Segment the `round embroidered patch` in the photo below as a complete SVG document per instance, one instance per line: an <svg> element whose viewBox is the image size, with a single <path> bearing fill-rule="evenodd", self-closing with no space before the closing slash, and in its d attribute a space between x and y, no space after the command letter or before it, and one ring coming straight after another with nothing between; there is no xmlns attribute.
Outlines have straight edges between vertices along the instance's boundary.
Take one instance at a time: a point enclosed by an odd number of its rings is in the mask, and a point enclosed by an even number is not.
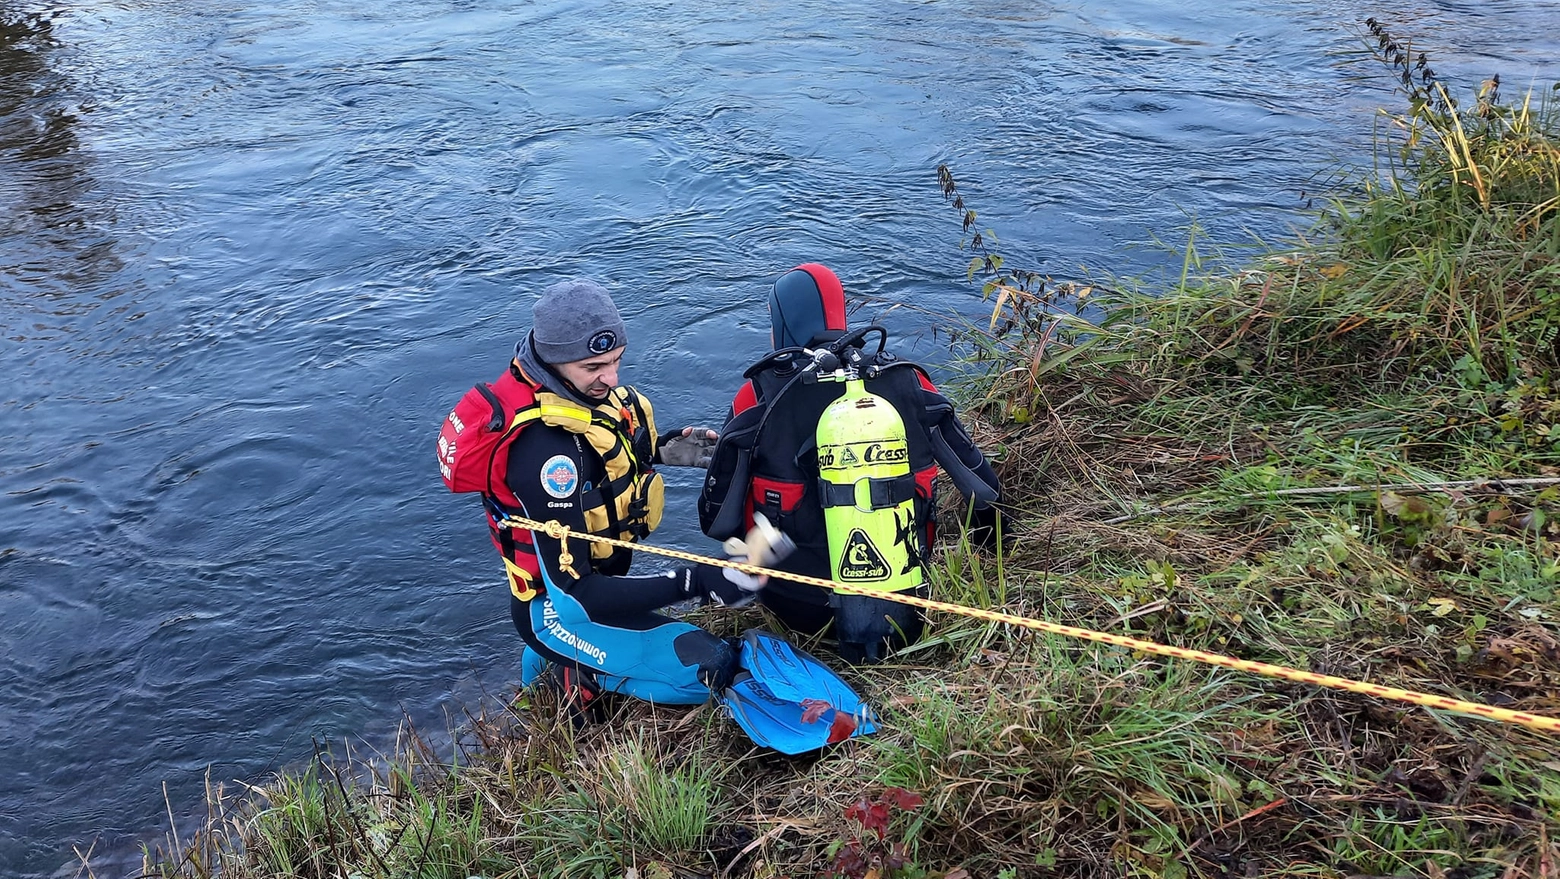
<svg viewBox="0 0 1560 879"><path fill-rule="evenodd" d="M552 457L543 464L540 475L544 490L552 497L561 499L570 497L574 494L578 484L578 469L574 461L567 456L560 454Z"/></svg>

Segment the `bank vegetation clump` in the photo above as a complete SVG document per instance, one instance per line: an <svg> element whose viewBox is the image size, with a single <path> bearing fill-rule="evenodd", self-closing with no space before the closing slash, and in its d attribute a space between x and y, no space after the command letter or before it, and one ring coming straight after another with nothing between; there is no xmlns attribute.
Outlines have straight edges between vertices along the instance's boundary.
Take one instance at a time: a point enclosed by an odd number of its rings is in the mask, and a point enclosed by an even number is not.
<svg viewBox="0 0 1560 879"><path fill-rule="evenodd" d="M1062 280L1012 267L978 225L949 168L939 172L992 309L990 320L959 335L969 354L963 397L982 446L993 452L1015 514L1002 552L971 548L950 509L931 585L939 600L1560 718L1560 401L1553 388L1560 360L1560 151L1554 106L1539 96L1503 103L1495 77L1461 101L1424 58L1371 20L1370 44L1402 84L1407 109L1381 117L1377 167L1344 180L1295 242L1236 263L1192 234L1179 273L1167 280ZM474 710L441 745L410 732L389 757L367 761L322 749L310 766L233 797L214 790L208 825L147 852L147 873L167 877L696 877L1094 877L1406 876L1511 879L1560 876L1560 751L1555 734L947 614L934 614L927 638L882 665L843 672L882 712L880 732L801 759L756 750L715 711L614 702L611 722L575 730L548 691L521 691ZM702 618L723 635L765 620Z"/></svg>

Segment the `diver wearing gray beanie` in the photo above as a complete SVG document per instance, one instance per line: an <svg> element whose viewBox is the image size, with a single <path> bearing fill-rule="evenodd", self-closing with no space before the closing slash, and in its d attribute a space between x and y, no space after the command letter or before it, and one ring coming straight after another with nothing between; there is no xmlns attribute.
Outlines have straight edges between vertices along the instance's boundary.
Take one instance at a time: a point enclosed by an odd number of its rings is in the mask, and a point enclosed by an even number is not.
<svg viewBox="0 0 1560 879"><path fill-rule="evenodd" d="M518 342L515 359L499 381L472 389L440 429L440 471L452 473L468 460L461 484L482 494L492 539L503 558L509 583L511 618L525 645L521 663L524 684L546 673L582 723L599 713L591 711L608 681L615 692L660 704L702 704L724 689L734 673L738 654L724 638L660 611L695 599L730 608L752 601L765 579L714 565L696 564L650 574L629 574L634 553L626 547L648 536L661 520L664 489L656 464L703 467L717 435L709 429L686 428L658 438L649 401L617 381L628 333L608 291L594 281L576 279L547 286L533 307L533 328ZM593 535L620 543L603 554L579 537Z"/></svg>

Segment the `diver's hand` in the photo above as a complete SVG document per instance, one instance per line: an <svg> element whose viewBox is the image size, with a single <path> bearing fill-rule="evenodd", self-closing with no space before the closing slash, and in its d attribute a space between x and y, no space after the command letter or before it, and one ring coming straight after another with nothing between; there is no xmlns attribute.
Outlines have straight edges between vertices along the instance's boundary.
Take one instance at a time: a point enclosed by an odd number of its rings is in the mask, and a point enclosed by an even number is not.
<svg viewBox="0 0 1560 879"><path fill-rule="evenodd" d="M794 541L771 524L763 513L755 511L753 515L754 524L744 538L729 537L723 544L723 549L729 557L751 560L753 564L763 567L771 566L789 556L796 548Z"/></svg>
<svg viewBox="0 0 1560 879"><path fill-rule="evenodd" d="M659 437L652 462L669 466L683 466L705 468L709 466L719 434L715 430L703 427L687 427Z"/></svg>
<svg viewBox="0 0 1560 879"><path fill-rule="evenodd" d="M708 565L700 565L689 569L684 591L686 595L702 597L706 603L721 607L738 608L751 604L767 584L767 575L752 575L734 569ZM722 547L730 560L768 566L788 556L795 548L794 541L772 526L762 512L754 512L754 525L745 538L729 538Z"/></svg>
<svg viewBox="0 0 1560 879"><path fill-rule="evenodd" d="M971 545L983 550L996 551L1000 546L1005 549L1011 544L1010 519L995 503L985 507L973 509L969 518L968 534Z"/></svg>
<svg viewBox="0 0 1560 879"><path fill-rule="evenodd" d="M704 603L726 608L740 608L752 603L767 583L767 577L747 574L735 569L701 564L688 569L684 587L684 595L700 598ZM738 557L732 561L746 561L745 557Z"/></svg>

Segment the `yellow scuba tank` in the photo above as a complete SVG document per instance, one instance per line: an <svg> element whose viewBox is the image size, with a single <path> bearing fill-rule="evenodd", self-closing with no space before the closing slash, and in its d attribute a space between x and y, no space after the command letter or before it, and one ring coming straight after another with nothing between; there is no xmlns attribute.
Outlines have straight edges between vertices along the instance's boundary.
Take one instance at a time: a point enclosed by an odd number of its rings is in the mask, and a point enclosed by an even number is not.
<svg viewBox="0 0 1560 879"><path fill-rule="evenodd" d="M922 583L921 550L917 543L914 513L914 488L904 422L889 401L867 391L861 378L852 377L845 380L845 393L826 407L815 429L821 495L833 576L838 582L890 592L912 589Z"/></svg>

